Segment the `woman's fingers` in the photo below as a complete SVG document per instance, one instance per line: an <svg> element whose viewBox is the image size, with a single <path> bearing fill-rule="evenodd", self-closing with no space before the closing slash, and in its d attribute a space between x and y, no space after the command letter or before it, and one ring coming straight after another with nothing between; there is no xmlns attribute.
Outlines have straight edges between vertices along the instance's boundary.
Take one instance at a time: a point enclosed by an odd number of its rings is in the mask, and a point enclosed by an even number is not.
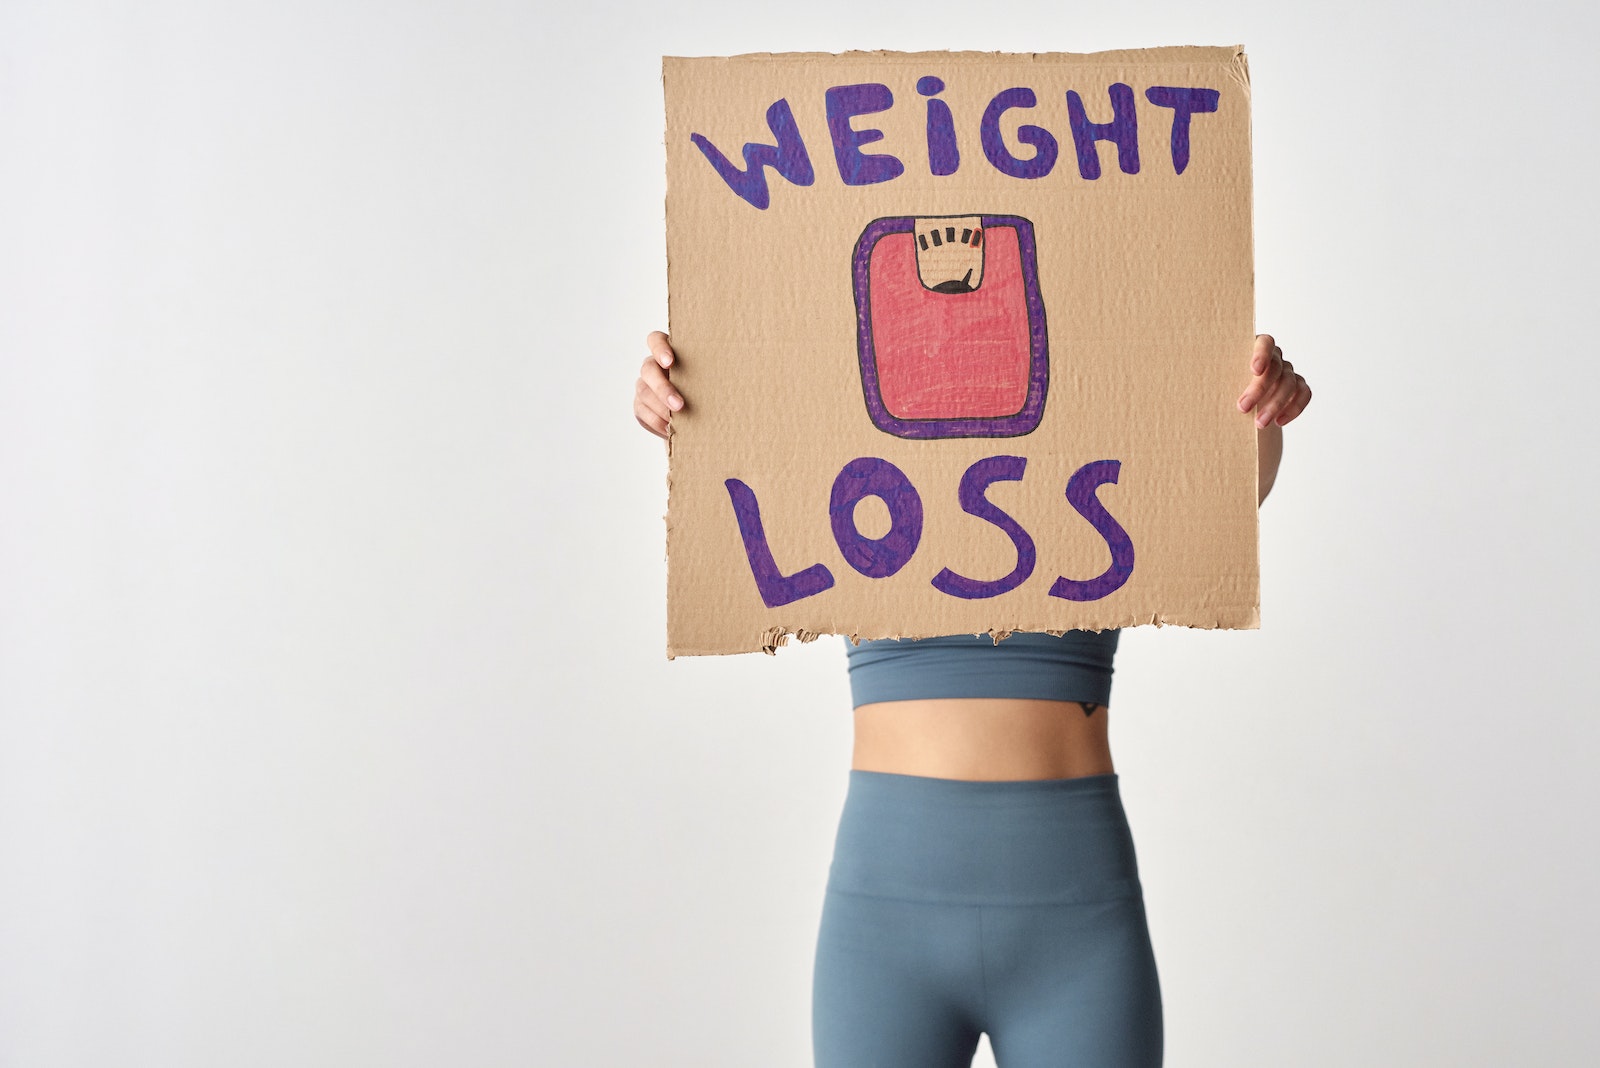
<svg viewBox="0 0 1600 1068"><path fill-rule="evenodd" d="M664 369L671 366L674 360L674 354L667 335L660 331L653 331L647 337L647 347L653 359Z"/></svg>
<svg viewBox="0 0 1600 1068"><path fill-rule="evenodd" d="M1276 419L1279 426L1285 425L1303 412L1311 398L1311 389L1301 376L1296 375L1297 387L1292 398L1279 412Z"/></svg>
<svg viewBox="0 0 1600 1068"><path fill-rule="evenodd" d="M637 421L646 429L663 438L667 437L671 416L671 411L666 403L655 391L642 375L636 382L634 405L634 413ZM648 359L647 366L655 366Z"/></svg>
<svg viewBox="0 0 1600 1068"><path fill-rule="evenodd" d="M667 335L660 331L653 331L647 337L648 356L643 360L635 387L634 412L636 420L643 428L660 437L665 438L669 435L671 413L684 408L684 400L670 381L669 369L676 360Z"/></svg>
<svg viewBox="0 0 1600 1068"><path fill-rule="evenodd" d="M1305 388L1305 401L1309 401L1309 389L1305 387L1304 379L1294 371L1291 363L1284 361L1282 374L1270 393L1265 397L1257 409L1256 425L1265 428L1276 420L1280 426L1292 419L1299 409L1291 410L1291 405L1299 398L1301 390Z"/></svg>
<svg viewBox="0 0 1600 1068"><path fill-rule="evenodd" d="M1283 379L1285 364L1281 350L1270 335L1258 335L1251 363L1252 381L1237 401L1238 408L1243 412L1249 412L1278 387Z"/></svg>
<svg viewBox="0 0 1600 1068"><path fill-rule="evenodd" d="M667 436L670 422L670 412L642 378L637 381L633 408L636 420L647 430L663 438Z"/></svg>
<svg viewBox="0 0 1600 1068"><path fill-rule="evenodd" d="M659 396L645 379L642 377L636 381L635 409L643 409L659 416L664 419L670 419L671 410L665 401Z"/></svg>
<svg viewBox="0 0 1600 1068"><path fill-rule="evenodd" d="M669 381L670 369L675 362L675 355L667 335L660 331L653 331L646 337L649 355L643 363L641 377L667 406L673 410L681 410L684 403L681 396Z"/></svg>
<svg viewBox="0 0 1600 1068"><path fill-rule="evenodd" d="M642 428L659 437L666 439L669 433L665 419L651 414L641 414L637 408L635 414L636 420Z"/></svg>
<svg viewBox="0 0 1600 1068"><path fill-rule="evenodd" d="M668 372L658 363L656 358L652 356L645 359L640 369L639 385L649 390L664 408L675 411L683 409L684 404L682 396L673 386L668 376Z"/></svg>
<svg viewBox="0 0 1600 1068"><path fill-rule="evenodd" d="M1276 350L1277 354L1268 358L1264 370L1255 376L1238 401L1238 407L1243 412L1249 412L1276 387L1282 377L1284 364L1281 358L1281 350Z"/></svg>
<svg viewBox="0 0 1600 1068"><path fill-rule="evenodd" d="M1275 350L1281 359L1281 349L1277 348L1275 340L1272 335L1261 334L1256 336L1252 358L1251 369L1252 375L1259 375L1264 372Z"/></svg>

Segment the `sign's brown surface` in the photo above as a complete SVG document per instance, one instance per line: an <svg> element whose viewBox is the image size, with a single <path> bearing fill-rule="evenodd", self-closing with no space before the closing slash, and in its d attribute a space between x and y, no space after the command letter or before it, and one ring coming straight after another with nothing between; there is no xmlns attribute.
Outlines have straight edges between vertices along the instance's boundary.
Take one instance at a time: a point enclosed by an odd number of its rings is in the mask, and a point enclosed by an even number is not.
<svg viewBox="0 0 1600 1068"><path fill-rule="evenodd" d="M668 524L668 656L770 650L790 635L844 634L865 638L1164 624L1254 628L1258 619L1255 427L1233 404L1247 383L1253 328L1249 90L1245 56L1238 48L1185 47L1086 54L848 53L665 59L669 327L687 407L672 418Z"/></svg>

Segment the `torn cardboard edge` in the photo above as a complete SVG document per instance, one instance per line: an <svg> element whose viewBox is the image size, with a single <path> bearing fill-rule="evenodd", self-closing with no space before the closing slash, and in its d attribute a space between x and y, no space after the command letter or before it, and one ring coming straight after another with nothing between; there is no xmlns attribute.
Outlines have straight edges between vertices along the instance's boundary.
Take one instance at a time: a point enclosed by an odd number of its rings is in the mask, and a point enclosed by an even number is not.
<svg viewBox="0 0 1600 1068"><path fill-rule="evenodd" d="M759 652L775 657L777 648L788 645L791 638L801 644L809 644L822 637L842 637L855 646L866 640L917 640L945 636L939 633L917 634L889 634L864 637L860 634L826 630L789 629L780 625L769 628L761 634L759 646L737 650L708 650L700 651L667 647L666 658L671 661L679 656L738 655ZM1260 617L1258 608L1251 615L1249 624L1225 623L1220 619L1208 624L1176 623L1158 615L1145 619L1131 619L1126 622L1102 627L1069 628L1094 632L1126 629L1137 626L1170 627L1206 630L1259 630ZM1054 629L1013 628L969 631L974 637L989 636L996 646L1016 633L1045 633L1057 637L1064 636L1070 629Z"/></svg>

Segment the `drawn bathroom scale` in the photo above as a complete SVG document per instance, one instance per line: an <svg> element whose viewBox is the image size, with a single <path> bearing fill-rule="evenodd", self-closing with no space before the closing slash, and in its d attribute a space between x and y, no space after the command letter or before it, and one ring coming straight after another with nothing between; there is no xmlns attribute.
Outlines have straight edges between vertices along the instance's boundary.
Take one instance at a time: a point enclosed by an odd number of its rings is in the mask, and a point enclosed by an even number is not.
<svg viewBox="0 0 1600 1068"><path fill-rule="evenodd" d="M1049 348L1032 222L1012 214L879 218L867 225L856 244L852 262L857 321L857 346L865 404L874 426L902 438L1016 437L1033 432L1042 418L1049 376Z"/></svg>

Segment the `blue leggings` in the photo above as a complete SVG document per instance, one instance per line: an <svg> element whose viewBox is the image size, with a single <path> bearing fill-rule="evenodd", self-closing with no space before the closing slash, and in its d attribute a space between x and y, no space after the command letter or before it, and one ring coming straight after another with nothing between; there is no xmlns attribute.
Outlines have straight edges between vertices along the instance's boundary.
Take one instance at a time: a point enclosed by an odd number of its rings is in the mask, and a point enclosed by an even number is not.
<svg viewBox="0 0 1600 1068"><path fill-rule="evenodd" d="M816 1068L969 1068L981 1033L987 1033L998 1068L1155 1068L1162 1063L1163 1033L1161 997L1132 840L1114 773L1066 779L980 782L852 770L824 901L814 969L813 1044Z"/></svg>

